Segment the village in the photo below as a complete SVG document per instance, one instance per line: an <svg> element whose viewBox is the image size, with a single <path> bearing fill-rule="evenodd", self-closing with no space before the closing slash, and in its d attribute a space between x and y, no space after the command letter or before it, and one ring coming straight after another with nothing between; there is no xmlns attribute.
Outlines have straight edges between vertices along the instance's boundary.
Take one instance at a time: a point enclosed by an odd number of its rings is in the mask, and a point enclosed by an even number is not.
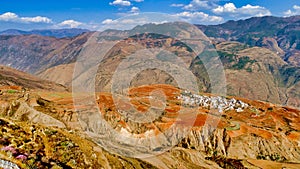
<svg viewBox="0 0 300 169"><path fill-rule="evenodd" d="M229 110L235 110L238 112L243 112L244 110L245 109L249 107L249 105L239 100L237 100L233 98L229 99L224 97L218 96L206 96L202 95L194 94L189 91L186 90L182 92L180 96L177 97L177 99L182 100L183 105L188 106L194 107L198 106L203 107L209 109L217 109L219 113L222 113Z"/></svg>

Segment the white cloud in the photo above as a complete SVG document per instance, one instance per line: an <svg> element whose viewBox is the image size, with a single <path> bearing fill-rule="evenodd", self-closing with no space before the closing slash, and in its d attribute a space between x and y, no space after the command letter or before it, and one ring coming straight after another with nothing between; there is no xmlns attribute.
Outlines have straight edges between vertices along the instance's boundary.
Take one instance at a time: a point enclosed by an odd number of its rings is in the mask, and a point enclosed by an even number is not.
<svg viewBox="0 0 300 169"><path fill-rule="evenodd" d="M184 6L183 9L188 10L194 11L205 8L206 9L211 9L214 5L215 7L215 3L213 1L203 0L192 0L190 3L190 4Z"/></svg>
<svg viewBox="0 0 300 169"><path fill-rule="evenodd" d="M39 16L31 17L20 17L16 14L11 12L6 12L8 13L5 13L1 15L0 16L0 21L9 21L13 22L30 23L52 23L52 20L46 17Z"/></svg>
<svg viewBox="0 0 300 169"><path fill-rule="evenodd" d="M107 20L102 21L102 24L110 24L114 23L114 20L110 19L105 19Z"/></svg>
<svg viewBox="0 0 300 169"><path fill-rule="evenodd" d="M182 7L186 5L182 4L172 4L169 6L174 7Z"/></svg>
<svg viewBox="0 0 300 169"><path fill-rule="evenodd" d="M202 12L184 12L176 14L173 16L179 17L189 22L193 23L197 23L201 24L206 23L219 23L223 21L224 19L222 17L218 16L212 16Z"/></svg>
<svg viewBox="0 0 300 169"><path fill-rule="evenodd" d="M294 15L300 15L300 6L296 5L294 5L292 10L290 9L286 11L283 13L285 17L293 16Z"/></svg>
<svg viewBox="0 0 300 169"><path fill-rule="evenodd" d="M213 12L216 13L232 12L234 12L236 11L236 8L234 4L232 3L227 3L223 6L218 6L217 8L213 9Z"/></svg>
<svg viewBox="0 0 300 169"><path fill-rule="evenodd" d="M102 20L102 25L103 26L99 27L99 30L113 29L124 30L129 30L137 26L138 25L151 24L149 23L156 24L160 24L168 22L168 19L170 19L163 16L159 18L154 14L154 16L152 15L141 16L137 14L135 14L125 18L121 18L116 20L111 19L107 19L103 21Z"/></svg>
<svg viewBox="0 0 300 169"><path fill-rule="evenodd" d="M289 9L290 10L288 10L284 12L284 16L287 17L295 15L295 12L294 12Z"/></svg>
<svg viewBox="0 0 300 169"><path fill-rule="evenodd" d="M107 19L103 21L102 24L107 25L119 25L119 24L124 26L124 24L137 24L135 25L140 24L146 24L147 22L143 20L139 20L129 19L117 20Z"/></svg>
<svg viewBox="0 0 300 169"><path fill-rule="evenodd" d="M113 0L115 1L108 3L111 5L124 6L131 6L131 2L126 0Z"/></svg>
<svg viewBox="0 0 300 169"><path fill-rule="evenodd" d="M241 7L242 8L238 8L232 3L227 3L223 6L219 6L213 9L212 11L217 14L229 14L230 16L237 17L246 17L257 16L255 17L267 16L271 15L271 12L267 9L265 7L257 6L253 6L249 4Z"/></svg>
<svg viewBox="0 0 300 169"><path fill-rule="evenodd" d="M259 6L254 6L247 4L249 5L244 6L239 9L238 8L239 13L240 13L248 15L261 17L263 16L267 16L271 15L271 12L267 9L263 7Z"/></svg>
<svg viewBox="0 0 300 169"><path fill-rule="evenodd" d="M102 22L103 25L98 29L102 30L111 29L115 29L122 30L131 29L136 26L139 25L143 25L147 23L148 23L146 19L142 18L130 19L132 18L129 18L125 19L117 20L107 19Z"/></svg>
<svg viewBox="0 0 300 169"><path fill-rule="evenodd" d="M16 13L6 12L8 13L5 13L1 15L0 16L0 20L3 21L15 21L19 18L18 15L14 14Z"/></svg>
<svg viewBox="0 0 300 169"><path fill-rule="evenodd" d="M52 20L46 17L37 16L35 17L22 17L21 20L26 22L39 23L52 23Z"/></svg>
<svg viewBox="0 0 300 169"><path fill-rule="evenodd" d="M137 13L141 10L137 7L132 7L130 12L133 13Z"/></svg>
<svg viewBox="0 0 300 169"><path fill-rule="evenodd" d="M73 20L66 20L58 24L59 27L63 27L76 28L82 25L83 25L83 23Z"/></svg>

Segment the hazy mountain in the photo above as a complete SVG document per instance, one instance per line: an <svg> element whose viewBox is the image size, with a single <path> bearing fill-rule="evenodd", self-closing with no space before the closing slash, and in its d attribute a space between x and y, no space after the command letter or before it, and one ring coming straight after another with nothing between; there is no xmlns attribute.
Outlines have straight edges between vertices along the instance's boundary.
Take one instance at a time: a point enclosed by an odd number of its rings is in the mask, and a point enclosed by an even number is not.
<svg viewBox="0 0 300 169"><path fill-rule="evenodd" d="M73 38L58 38L45 36L35 35L0 35L0 63L32 74L50 67L65 63L74 62L83 45L88 39L89 33L86 33Z"/></svg>
<svg viewBox="0 0 300 169"><path fill-rule="evenodd" d="M217 41L236 41L247 44L251 46L256 46L265 47L270 49L280 55L284 60L293 65L300 66L299 52L300 48L300 16L295 16L283 18L281 17L265 16L267 17L256 17L244 20L233 21L229 21L223 24L217 25L211 25L207 26L203 25L197 25L206 35L213 38Z"/></svg>
<svg viewBox="0 0 300 169"><path fill-rule="evenodd" d="M3 31L0 32L0 35L36 35L47 36L59 38L68 37L74 37L86 32L89 32L89 30L85 29L71 28L73 29L55 29L41 30L37 30L25 31L14 29L10 29Z"/></svg>

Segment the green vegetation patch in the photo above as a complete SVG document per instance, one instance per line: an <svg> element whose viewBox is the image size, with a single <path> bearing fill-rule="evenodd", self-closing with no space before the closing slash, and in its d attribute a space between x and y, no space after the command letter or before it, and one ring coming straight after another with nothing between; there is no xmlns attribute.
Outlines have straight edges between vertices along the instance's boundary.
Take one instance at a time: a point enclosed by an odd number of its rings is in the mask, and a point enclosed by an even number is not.
<svg viewBox="0 0 300 169"><path fill-rule="evenodd" d="M226 130L231 131L240 130L240 124L241 123L237 122L233 121L235 122L231 122L232 126L226 127Z"/></svg>
<svg viewBox="0 0 300 169"><path fill-rule="evenodd" d="M16 90L8 90L7 93L12 94L19 92Z"/></svg>
<svg viewBox="0 0 300 169"><path fill-rule="evenodd" d="M248 56L244 56L239 58L237 63L232 66L233 69L238 70L245 69L247 65L248 64L252 65L254 63L258 61L254 60L251 60ZM252 71L251 68L248 67L247 71Z"/></svg>

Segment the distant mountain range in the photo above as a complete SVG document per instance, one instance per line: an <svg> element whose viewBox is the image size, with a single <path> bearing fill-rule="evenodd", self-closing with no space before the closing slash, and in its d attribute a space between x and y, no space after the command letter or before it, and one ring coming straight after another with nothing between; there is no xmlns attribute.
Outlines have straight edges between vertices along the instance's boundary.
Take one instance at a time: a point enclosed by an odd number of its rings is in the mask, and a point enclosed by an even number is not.
<svg viewBox="0 0 300 169"><path fill-rule="evenodd" d="M299 93L300 79L300 49L299 47L300 27L296 25L300 22L300 17L294 16L295 17L283 18L271 17L253 18L237 21L232 21L219 25L209 26L197 25L204 33L212 39L225 69L227 84L227 90L229 95L238 96L258 100L262 100L280 104L285 104L296 107L300 106L300 97ZM38 76L44 79L56 82L67 86L71 85L74 63L83 49L92 32L87 32L71 38L59 38L36 35L0 35L0 63ZM125 38L124 42L120 43L110 50L99 67L99 71L97 75L99 87L109 88L111 75L115 66L122 61L123 57L141 48L155 47L155 45L161 45L172 51L176 51L178 56L183 57L190 66L190 70L195 74L200 83L200 88L205 92L210 92L210 83L204 70L198 57L191 56L187 47L167 36L154 36L150 34L143 35L126 40L126 38L136 32L158 30L165 35L171 35L180 32L185 32L181 35L188 38L194 36L195 29L187 30L186 25L173 25L163 24L159 25L149 24L148 25L138 26L131 30L126 31L108 30L101 33L102 38L112 41ZM153 76L155 83L166 83L171 84L172 79L166 73L156 70L148 70L141 73L138 78L132 82L133 86L142 84L149 81L149 76ZM142 46L131 46L130 41L142 43ZM98 61L93 61L91 68L97 65ZM203 53L204 56L210 53ZM83 72L82 77L86 76Z"/></svg>
<svg viewBox="0 0 300 169"><path fill-rule="evenodd" d="M14 29L10 29L0 32L0 35L37 35L53 37L59 38L70 37L74 37L86 32L89 32L89 30L85 29L81 29L73 28L71 29L55 29L41 30L37 30L25 31Z"/></svg>

